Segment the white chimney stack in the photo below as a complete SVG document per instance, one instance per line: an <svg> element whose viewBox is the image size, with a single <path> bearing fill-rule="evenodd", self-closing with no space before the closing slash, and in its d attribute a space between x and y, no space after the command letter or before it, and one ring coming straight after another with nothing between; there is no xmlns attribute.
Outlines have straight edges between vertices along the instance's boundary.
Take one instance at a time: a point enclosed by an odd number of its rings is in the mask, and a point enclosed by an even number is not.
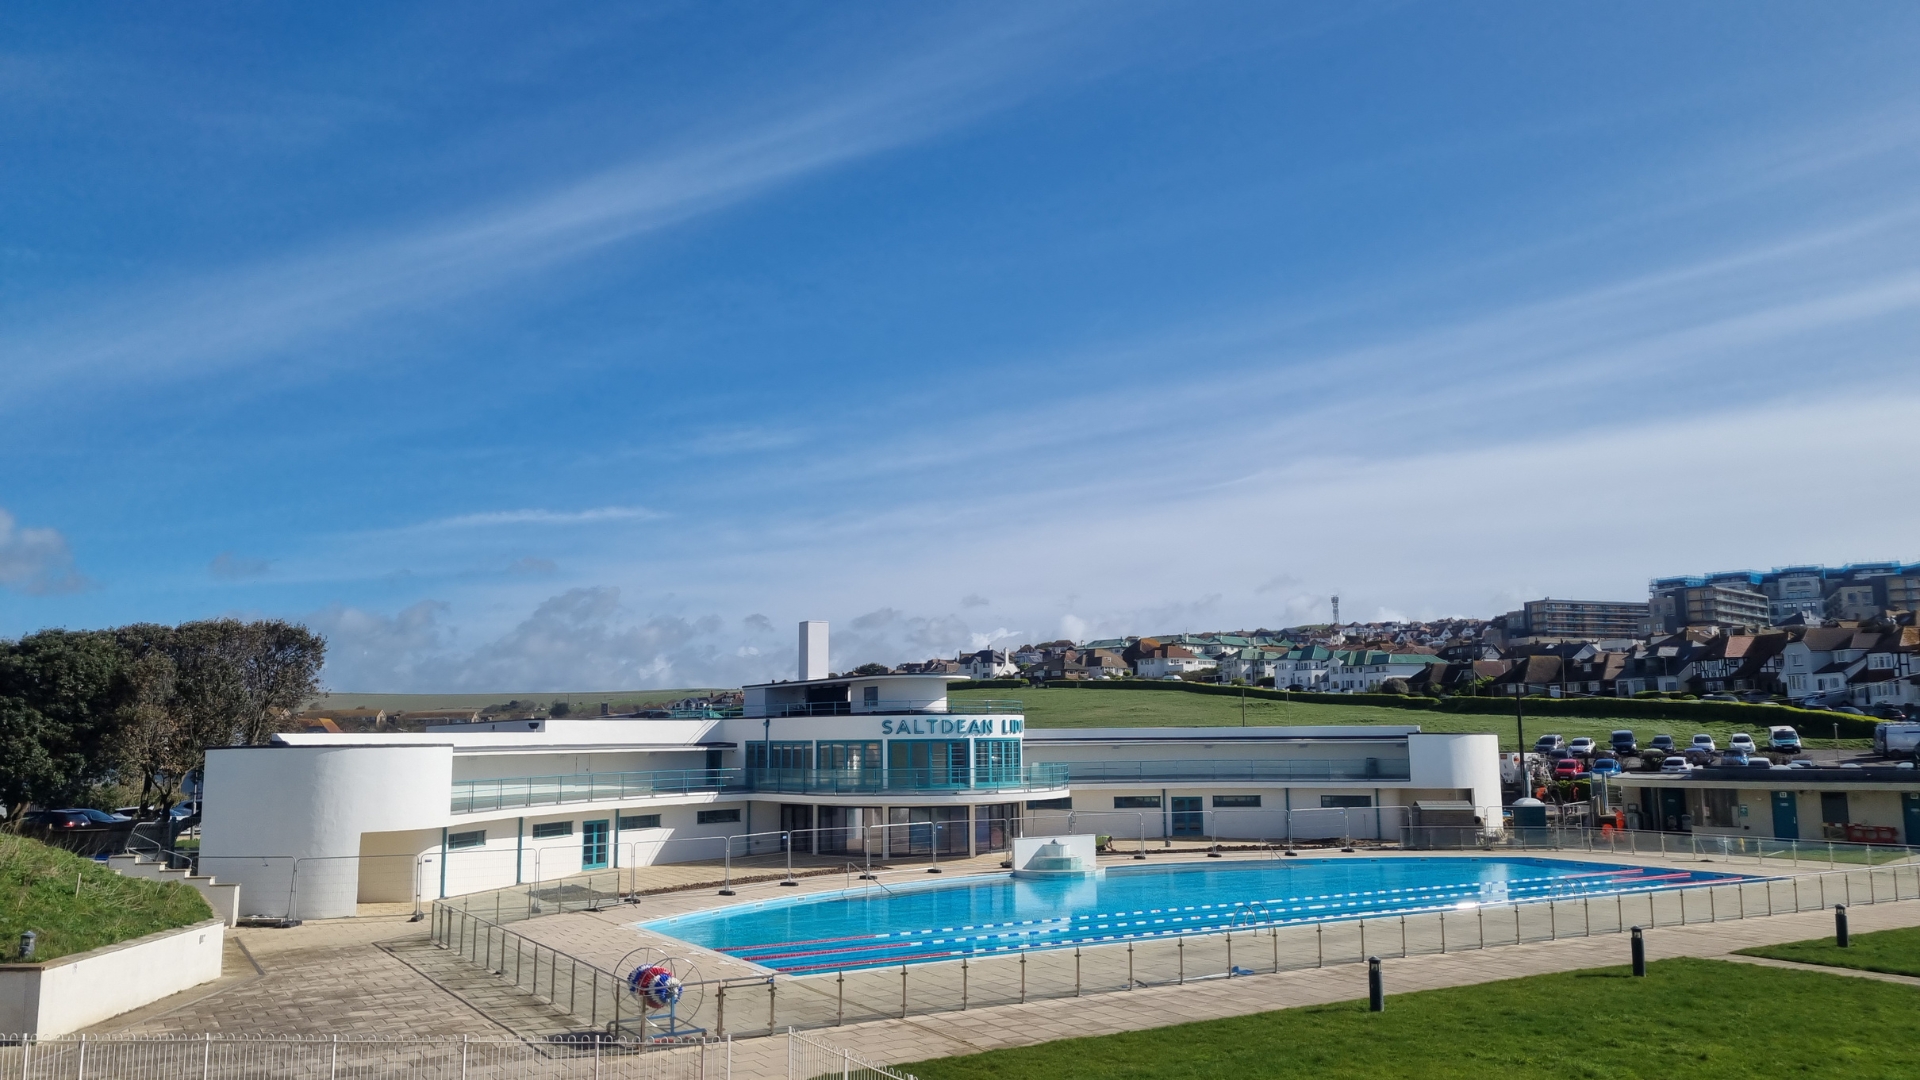
<svg viewBox="0 0 1920 1080"><path fill-rule="evenodd" d="M828 678L828 624L824 621L801 621L799 625L799 649L798 676L801 681Z"/></svg>

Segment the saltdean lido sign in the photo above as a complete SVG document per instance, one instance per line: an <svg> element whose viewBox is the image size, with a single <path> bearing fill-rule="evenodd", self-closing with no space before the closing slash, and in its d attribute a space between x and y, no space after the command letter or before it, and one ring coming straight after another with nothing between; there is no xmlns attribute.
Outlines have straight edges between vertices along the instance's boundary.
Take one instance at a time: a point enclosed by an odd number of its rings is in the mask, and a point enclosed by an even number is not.
<svg viewBox="0 0 1920 1080"><path fill-rule="evenodd" d="M982 736L1021 734L1024 722L1023 718L1001 717L947 717L916 716L881 720L881 734L897 736L924 735Z"/></svg>

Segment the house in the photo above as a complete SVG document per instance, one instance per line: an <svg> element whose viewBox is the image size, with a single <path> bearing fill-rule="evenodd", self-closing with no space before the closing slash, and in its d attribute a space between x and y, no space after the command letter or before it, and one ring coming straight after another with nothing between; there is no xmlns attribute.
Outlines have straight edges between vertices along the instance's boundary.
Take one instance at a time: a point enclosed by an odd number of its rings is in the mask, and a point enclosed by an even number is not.
<svg viewBox="0 0 1920 1080"><path fill-rule="evenodd" d="M1160 679L1179 676L1191 672L1215 669L1219 665L1216 661L1198 655L1183 645L1167 644L1143 651L1133 668L1135 674L1144 679Z"/></svg>
<svg viewBox="0 0 1920 1080"><path fill-rule="evenodd" d="M1797 703L1812 698L1817 702L1845 698L1849 671L1880 643L1881 633L1862 630L1857 624L1832 627L1809 628L1800 640L1788 644L1783 650L1782 675L1788 697Z"/></svg>
<svg viewBox="0 0 1920 1080"><path fill-rule="evenodd" d="M961 671L970 678L977 680L1002 678L1018 676L1020 669L1010 653L1004 650L985 649L972 653L960 655L958 661Z"/></svg>
<svg viewBox="0 0 1920 1080"><path fill-rule="evenodd" d="M1264 681L1276 679L1278 662L1285 656L1284 652L1255 647L1246 647L1231 652L1219 661L1219 677L1224 682L1242 681L1250 685L1256 685Z"/></svg>

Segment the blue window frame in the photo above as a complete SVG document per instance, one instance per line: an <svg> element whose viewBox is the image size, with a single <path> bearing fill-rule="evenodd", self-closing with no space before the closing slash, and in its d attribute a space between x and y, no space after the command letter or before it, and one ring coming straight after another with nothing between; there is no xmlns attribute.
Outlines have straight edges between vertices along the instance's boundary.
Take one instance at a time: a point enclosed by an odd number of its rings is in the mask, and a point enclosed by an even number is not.
<svg viewBox="0 0 1920 1080"><path fill-rule="evenodd" d="M967 740L889 740L888 745L888 783L891 788L944 788L967 787L969 780L969 754Z"/></svg>
<svg viewBox="0 0 1920 1080"><path fill-rule="evenodd" d="M609 821L602 819L582 822L582 870L606 869L609 859Z"/></svg>
<svg viewBox="0 0 1920 1080"><path fill-rule="evenodd" d="M571 836L573 823L569 821L538 823L532 826L531 837L535 840L561 838Z"/></svg>

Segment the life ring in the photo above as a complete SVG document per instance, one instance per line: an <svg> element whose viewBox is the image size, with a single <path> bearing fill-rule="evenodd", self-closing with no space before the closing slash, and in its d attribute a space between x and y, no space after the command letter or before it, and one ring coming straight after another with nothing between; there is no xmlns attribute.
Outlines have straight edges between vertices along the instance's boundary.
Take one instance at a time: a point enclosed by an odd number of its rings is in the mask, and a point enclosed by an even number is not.
<svg viewBox="0 0 1920 1080"><path fill-rule="evenodd" d="M658 964L636 968L628 978L629 990L647 1009L659 1009L666 1008L678 1002L684 991L684 986L680 979L667 967Z"/></svg>

